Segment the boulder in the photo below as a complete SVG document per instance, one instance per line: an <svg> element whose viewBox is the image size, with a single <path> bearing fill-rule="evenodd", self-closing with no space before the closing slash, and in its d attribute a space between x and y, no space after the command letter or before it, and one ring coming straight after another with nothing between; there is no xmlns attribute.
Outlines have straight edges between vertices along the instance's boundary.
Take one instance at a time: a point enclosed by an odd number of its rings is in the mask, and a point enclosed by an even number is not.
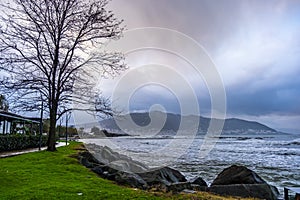
<svg viewBox="0 0 300 200"><path fill-rule="evenodd" d="M138 175L133 173L119 172L115 175L115 181L120 184L123 184L128 185L132 187L143 189L147 189L148 188L148 184Z"/></svg>
<svg viewBox="0 0 300 200"><path fill-rule="evenodd" d="M197 184L191 184L191 186L192 190L197 191L203 191L207 192L209 189L209 187L207 186L201 186Z"/></svg>
<svg viewBox="0 0 300 200"><path fill-rule="evenodd" d="M129 157L125 155L119 154L120 153L114 151L110 148L106 146L104 147L92 144L89 144L88 147L93 153L94 156L98 161L119 171L123 171L131 173L132 172L144 172L149 170L149 168L141 162L135 161Z"/></svg>
<svg viewBox="0 0 300 200"><path fill-rule="evenodd" d="M178 182L176 183L172 183L168 185L164 186L166 187L166 190L167 192L178 193L184 190L188 190L186 189L190 190L192 189L191 184L190 182Z"/></svg>
<svg viewBox="0 0 300 200"><path fill-rule="evenodd" d="M93 168L94 167L93 163L89 162L87 158L85 157L80 156L79 159L80 164L81 164L86 167L89 168Z"/></svg>
<svg viewBox="0 0 300 200"><path fill-rule="evenodd" d="M91 169L91 170L95 173L101 176L103 175L103 171L104 172L102 167L101 166L97 166Z"/></svg>
<svg viewBox="0 0 300 200"><path fill-rule="evenodd" d="M88 168L92 168L100 164L101 164L90 152L86 151L79 153L78 158L79 158L79 162L83 165Z"/></svg>
<svg viewBox="0 0 300 200"><path fill-rule="evenodd" d="M233 165L223 170L212 183L211 186L217 185L221 185L240 184L266 184L266 182L253 171L244 166L241 166Z"/></svg>
<svg viewBox="0 0 300 200"><path fill-rule="evenodd" d="M129 160L117 160L110 163L109 164L110 167L115 169L119 171L122 171L130 173L144 172L148 170L148 168L141 164L135 161Z"/></svg>
<svg viewBox="0 0 300 200"><path fill-rule="evenodd" d="M237 196L246 198L249 197L261 199L272 200L277 200L279 193L276 187L266 184L234 184L230 185L216 185L212 186L209 188L209 192L210 192L221 195Z"/></svg>
<svg viewBox="0 0 300 200"><path fill-rule="evenodd" d="M102 174L104 175L103 178L110 180L115 181L116 175L116 173L110 173L106 171Z"/></svg>
<svg viewBox="0 0 300 200"><path fill-rule="evenodd" d="M79 156L84 157L89 161L89 162L99 164L103 164L99 162L100 161L96 159L93 155L94 154L92 154L88 151L82 151L84 152L80 152L79 155Z"/></svg>
<svg viewBox="0 0 300 200"><path fill-rule="evenodd" d="M173 169L169 167L164 167L162 168L161 168L150 171L143 173L139 173L140 177L142 177L150 186L154 185L159 184L169 185L173 183L184 182L186 182L187 181L185 177L177 170Z"/></svg>
<svg viewBox="0 0 300 200"><path fill-rule="evenodd" d="M262 199L273 200L277 199L279 193L276 187L270 185L260 177L253 171L243 166L232 165L232 166L223 170L212 183L209 191L217 194L224 195L236 196L245 197L252 197Z"/></svg>
<svg viewBox="0 0 300 200"><path fill-rule="evenodd" d="M121 184L125 184L134 187L144 189L151 187L158 188L162 190L175 192L179 192L185 189L192 189L190 182L187 182L186 178L178 171L169 167L150 169L142 163L135 161L125 155L120 154L107 147L98 146L94 144L86 145L93 154L86 152L79 156L82 164L87 167L102 177L111 180L113 180ZM206 185L205 181L199 179L194 181L198 182L197 183Z"/></svg>
<svg viewBox="0 0 300 200"><path fill-rule="evenodd" d="M127 136L131 136L125 133L116 133L108 132L108 131L104 129L104 130L101 131L101 137L103 135L107 137L116 137Z"/></svg>
<svg viewBox="0 0 300 200"><path fill-rule="evenodd" d="M196 185L203 186L207 187L208 186L206 182L200 177L197 177L189 182L191 182L191 184Z"/></svg>

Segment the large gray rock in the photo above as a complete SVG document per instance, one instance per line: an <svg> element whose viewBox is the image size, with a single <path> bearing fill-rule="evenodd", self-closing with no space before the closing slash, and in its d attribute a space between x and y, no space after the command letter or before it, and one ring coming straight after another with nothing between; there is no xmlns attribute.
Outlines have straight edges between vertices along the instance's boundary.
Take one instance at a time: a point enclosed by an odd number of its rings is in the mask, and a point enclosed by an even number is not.
<svg viewBox="0 0 300 200"><path fill-rule="evenodd" d="M191 184L196 185L207 187L208 186L206 182L200 177L197 177L189 182L191 182Z"/></svg>
<svg viewBox="0 0 300 200"><path fill-rule="evenodd" d="M166 191L168 192L177 193L187 189L190 190L192 189L191 183L189 182L178 182L176 183L172 183L168 185L164 186L166 187Z"/></svg>
<svg viewBox="0 0 300 200"><path fill-rule="evenodd" d="M233 165L223 170L217 177L213 182L211 185L213 186L216 185L221 185L240 184L266 184L266 182L253 171L244 166L241 166Z"/></svg>
<svg viewBox="0 0 300 200"><path fill-rule="evenodd" d="M150 186L153 185L160 184L169 185L173 183L184 182L186 182L187 181L185 177L177 170L173 169L169 167L164 167L158 169L149 171L144 173L139 173L139 174Z"/></svg>
<svg viewBox="0 0 300 200"><path fill-rule="evenodd" d="M210 192L221 195L237 196L242 197L249 197L262 199L271 200L277 200L279 193L276 187L266 184L234 184L230 185L216 185L212 186L209 188L209 192Z"/></svg>
<svg viewBox="0 0 300 200"><path fill-rule="evenodd" d="M119 183L120 184L128 185L132 187L143 189L147 189L148 188L148 184L138 175L133 173L119 172L115 175L115 181Z"/></svg>
<svg viewBox="0 0 300 200"><path fill-rule="evenodd" d="M206 182L200 177L197 177L191 180L190 181L191 185L191 189L195 191L208 191L208 186Z"/></svg>
<svg viewBox="0 0 300 200"><path fill-rule="evenodd" d="M142 163L135 161L128 157L124 155L118 153L107 147L104 147L93 144L86 145L89 150L94 153L85 153L80 157L86 167L93 169L91 170L104 178L115 181L121 184L125 184L134 187L144 189L151 187L162 188L168 191L179 192L185 189L191 189L191 183L187 181L185 177L178 171L169 167L158 168L154 169L150 169Z"/></svg>
<svg viewBox="0 0 300 200"><path fill-rule="evenodd" d="M79 162L83 165L88 168L92 168L100 164L101 164L90 152L86 151L82 152L80 152L78 156L79 160Z"/></svg>
<svg viewBox="0 0 300 200"><path fill-rule="evenodd" d="M122 171L130 173L135 172L133 173L141 172L145 172L149 170L147 166L140 162L136 161L125 155L119 154L120 153L114 151L110 148L106 146L102 147L94 144L88 144L87 147L98 161L119 171Z"/></svg>
<svg viewBox="0 0 300 200"><path fill-rule="evenodd" d="M94 173L95 173L101 176L102 176L103 172L104 174L103 167L101 166L97 166L91 169Z"/></svg>
<svg viewBox="0 0 300 200"><path fill-rule="evenodd" d="M223 170L212 183L209 191L217 194L224 195L236 196L245 197L251 197L270 200L276 200L279 193L276 187L270 185L260 177L253 171L243 166L232 165L232 166Z"/></svg>

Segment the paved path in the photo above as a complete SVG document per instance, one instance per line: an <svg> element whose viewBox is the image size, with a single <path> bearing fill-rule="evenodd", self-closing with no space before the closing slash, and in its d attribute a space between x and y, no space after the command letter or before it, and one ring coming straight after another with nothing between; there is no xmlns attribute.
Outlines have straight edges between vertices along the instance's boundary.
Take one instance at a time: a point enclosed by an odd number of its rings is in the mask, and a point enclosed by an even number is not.
<svg viewBox="0 0 300 200"><path fill-rule="evenodd" d="M33 148L29 149L19 150L15 151L3 152L0 153L0 158L10 157L22 154L28 153L35 152L39 151L39 148ZM64 142L60 142L56 144L56 147L66 146L66 143ZM42 147L41 150L45 150L48 148L46 147Z"/></svg>

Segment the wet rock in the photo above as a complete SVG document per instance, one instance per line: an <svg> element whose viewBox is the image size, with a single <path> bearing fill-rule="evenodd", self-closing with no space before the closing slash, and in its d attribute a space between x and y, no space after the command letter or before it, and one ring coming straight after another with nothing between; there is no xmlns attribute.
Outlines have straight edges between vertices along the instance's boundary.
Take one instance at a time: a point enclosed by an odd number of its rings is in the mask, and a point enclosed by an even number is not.
<svg viewBox="0 0 300 200"><path fill-rule="evenodd" d="M92 163L101 164L103 163L98 162L100 161L96 159L93 155L94 154L92 154L88 151L82 151L84 152L80 152L79 155L80 156L87 158L88 161Z"/></svg>
<svg viewBox="0 0 300 200"><path fill-rule="evenodd" d="M93 164L89 162L87 158L83 157L79 157L79 162L84 166L88 168L92 168L93 166Z"/></svg>
<svg viewBox="0 0 300 200"><path fill-rule="evenodd" d="M249 197L262 199L271 200L277 200L279 193L276 187L266 184L234 184L230 185L216 185L212 186L209 188L209 192L210 192L221 195L237 196L242 197Z"/></svg>
<svg viewBox="0 0 300 200"><path fill-rule="evenodd" d="M148 168L141 164L137 162L129 160L117 160L110 163L109 162L109 166L120 171L129 172L129 173L138 172L143 172L148 170Z"/></svg>
<svg viewBox="0 0 300 200"><path fill-rule="evenodd" d="M150 169L146 166L139 162L135 161L128 157L120 154L107 147L103 147L92 144L93 145L88 145L89 149L93 152L93 154L85 153L80 156L81 163L88 168L92 168L91 170L99 175L104 178L115 181L121 184L125 184L134 187L144 189L151 187L155 187L162 191L162 190L175 192L179 192L185 189L191 189L191 183L187 181L185 177L178 171L169 167L166 167L154 169ZM203 184L199 178L198 182Z"/></svg>
<svg viewBox="0 0 300 200"><path fill-rule="evenodd" d="M92 167L92 171L97 174L101 176L103 175L103 171L104 172L102 167L101 166L97 166L93 168Z"/></svg>
<svg viewBox="0 0 300 200"><path fill-rule="evenodd" d="M185 177L177 170L173 169L169 167L164 167L155 170L143 173L139 173L140 176L151 186L151 185L160 184L169 185L173 183L184 182L186 182L187 181Z"/></svg>
<svg viewBox="0 0 300 200"><path fill-rule="evenodd" d="M197 191L206 191L206 193L209 189L209 187L207 186L202 186L195 184L191 184L191 186L192 190Z"/></svg>
<svg viewBox="0 0 300 200"><path fill-rule="evenodd" d="M212 183L209 191L217 194L224 195L236 196L245 197L251 197L270 200L277 199L279 193L276 187L270 185L260 177L253 171L243 166L234 165L230 167L223 170Z"/></svg>
<svg viewBox="0 0 300 200"><path fill-rule="evenodd" d="M190 183L188 182L176 182L178 183L174 183L167 185L166 186L166 191L169 192L178 193L186 189L187 189L191 190L192 188Z"/></svg>
<svg viewBox="0 0 300 200"><path fill-rule="evenodd" d="M203 186L207 187L208 186L206 182L200 177L198 177L190 181L192 185L193 184L196 185Z"/></svg>
<svg viewBox="0 0 300 200"><path fill-rule="evenodd" d="M116 137L127 136L131 136L125 133L116 133L108 132L108 131L104 129L104 130L101 131L102 135L106 136L107 137Z"/></svg>
<svg viewBox="0 0 300 200"><path fill-rule="evenodd" d="M148 171L149 168L145 165L144 164L137 161L135 161L129 157L125 155L119 154L120 153L114 151L108 147L104 147L92 144L90 144L87 146L92 152L93 150L93 154L95 157L99 162L109 166L119 171L134 172L143 172Z"/></svg>
<svg viewBox="0 0 300 200"><path fill-rule="evenodd" d="M211 186L217 185L221 185L240 184L266 184L266 182L253 171L244 166L241 166L233 165L223 170L212 183Z"/></svg>
<svg viewBox="0 0 300 200"><path fill-rule="evenodd" d="M86 151L82 152L80 152L78 156L79 160L79 162L83 165L88 168L92 168L100 164L101 164L90 152Z"/></svg>
<svg viewBox="0 0 300 200"><path fill-rule="evenodd" d="M148 184L138 175L133 173L119 172L118 172L115 177L115 181L120 184L128 185L132 187L143 189L147 189L148 188Z"/></svg>

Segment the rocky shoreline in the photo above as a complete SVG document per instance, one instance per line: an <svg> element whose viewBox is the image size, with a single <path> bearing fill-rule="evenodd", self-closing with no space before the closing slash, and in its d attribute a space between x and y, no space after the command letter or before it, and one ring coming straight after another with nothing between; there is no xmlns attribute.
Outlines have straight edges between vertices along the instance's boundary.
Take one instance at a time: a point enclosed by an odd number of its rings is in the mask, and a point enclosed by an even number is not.
<svg viewBox="0 0 300 200"><path fill-rule="evenodd" d="M166 192L179 193L179 192L194 193L197 191L204 191L227 196L250 197L269 200L274 200L278 198L279 193L276 187L270 185L253 171L243 166L233 165L223 170L217 177L210 186L200 177L198 177L192 180L187 180L185 176L179 171L169 167L155 168L149 168L141 163L137 162L126 156L118 153L107 147L98 146L94 144L85 145L88 150L79 153L78 158L81 164L90 169L101 177L107 179L112 180L120 184L145 190L153 190Z"/></svg>

